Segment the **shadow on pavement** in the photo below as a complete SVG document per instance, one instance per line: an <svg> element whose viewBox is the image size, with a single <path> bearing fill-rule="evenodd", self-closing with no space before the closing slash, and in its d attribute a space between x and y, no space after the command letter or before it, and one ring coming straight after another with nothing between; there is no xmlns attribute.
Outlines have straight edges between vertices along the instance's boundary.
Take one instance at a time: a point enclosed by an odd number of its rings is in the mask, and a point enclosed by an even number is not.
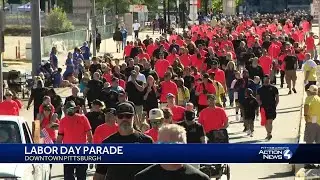
<svg viewBox="0 0 320 180"><path fill-rule="evenodd" d="M255 143L266 142L266 140L265 139L262 139L258 140L251 140L247 141L237 142L240 143L246 144Z"/></svg>
<svg viewBox="0 0 320 180"><path fill-rule="evenodd" d="M272 179L283 178L288 177L292 177L295 175L291 172L282 172L280 173L276 173L267 177L259 178L257 179Z"/></svg>
<svg viewBox="0 0 320 180"><path fill-rule="evenodd" d="M285 111L277 112L277 114L281 114L288 113L297 112L301 110L299 109L295 109L297 110L291 110Z"/></svg>
<svg viewBox="0 0 320 180"><path fill-rule="evenodd" d="M293 107L281 108L277 109L278 110L283 110L292 109L301 108L301 106L297 106Z"/></svg>
<svg viewBox="0 0 320 180"><path fill-rule="evenodd" d="M233 140L240 139L248 137L244 135L243 136L239 136L229 137L230 140Z"/></svg>

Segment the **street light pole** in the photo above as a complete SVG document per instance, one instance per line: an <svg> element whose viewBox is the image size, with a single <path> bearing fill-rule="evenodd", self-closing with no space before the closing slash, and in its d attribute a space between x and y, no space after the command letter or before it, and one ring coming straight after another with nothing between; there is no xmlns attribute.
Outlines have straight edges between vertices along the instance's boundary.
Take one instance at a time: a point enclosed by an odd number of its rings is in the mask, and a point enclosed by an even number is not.
<svg viewBox="0 0 320 180"><path fill-rule="evenodd" d="M97 53L96 48L96 9L95 5L96 7L95 2L96 4L95 0L92 0L93 4L92 5L92 35L93 51L93 56L96 56L96 51Z"/></svg>
<svg viewBox="0 0 320 180"><path fill-rule="evenodd" d="M31 33L32 47L32 75L35 76L37 72L37 69L39 65L41 62L41 35L40 8L40 0L32 0L31 8L32 14L31 18L32 20L32 29Z"/></svg>
<svg viewBox="0 0 320 180"><path fill-rule="evenodd" d="M3 85L4 87L3 80L3 54L2 54L4 51L4 25L5 27L4 18L4 6L3 4L3 9L1 10L0 8L0 102L4 101L3 100L4 89Z"/></svg>

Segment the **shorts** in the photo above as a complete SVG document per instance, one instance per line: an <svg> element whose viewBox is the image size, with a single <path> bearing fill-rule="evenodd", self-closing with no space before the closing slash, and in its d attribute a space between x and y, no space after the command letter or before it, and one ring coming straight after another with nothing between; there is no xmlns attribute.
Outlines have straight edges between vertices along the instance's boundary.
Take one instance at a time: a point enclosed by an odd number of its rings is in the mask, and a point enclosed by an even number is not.
<svg viewBox="0 0 320 180"><path fill-rule="evenodd" d="M264 107L265 112L266 116L267 121L268 120L272 120L276 119L277 113L276 112L276 108L271 107L270 109L270 107L268 108Z"/></svg>
<svg viewBox="0 0 320 180"><path fill-rule="evenodd" d="M311 85L316 85L317 82L315 81L309 81L308 84L305 85L305 91L309 91L308 90Z"/></svg>
<svg viewBox="0 0 320 180"><path fill-rule="evenodd" d="M285 76L286 82L292 81L296 81L297 79L296 70L286 70L285 72Z"/></svg>
<svg viewBox="0 0 320 180"><path fill-rule="evenodd" d="M312 142L320 143L320 126L316 123L307 122L306 125L304 135L304 139L306 143L314 143Z"/></svg>

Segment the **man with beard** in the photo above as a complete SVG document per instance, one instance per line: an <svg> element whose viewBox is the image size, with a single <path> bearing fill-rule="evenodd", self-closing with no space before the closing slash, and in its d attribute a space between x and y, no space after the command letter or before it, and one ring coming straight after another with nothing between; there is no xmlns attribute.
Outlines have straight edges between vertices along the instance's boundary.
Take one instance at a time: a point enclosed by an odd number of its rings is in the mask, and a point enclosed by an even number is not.
<svg viewBox="0 0 320 180"><path fill-rule="evenodd" d="M107 144L114 143L152 143L152 138L139 132L134 129L134 113L135 115L134 107L129 103L124 102L117 106L117 114L118 132L110 136L101 143L109 143ZM128 165L112 165L98 164L94 176L94 180L103 180L107 179L114 180L133 180L135 174L139 172L149 165L134 164Z"/></svg>
<svg viewBox="0 0 320 180"><path fill-rule="evenodd" d="M258 63L258 58L256 57L254 58L252 58L251 61L252 62L250 66L247 67L247 71L248 69L250 79L254 79L255 76L259 76L261 80L262 79L263 79L264 74L262 68Z"/></svg>

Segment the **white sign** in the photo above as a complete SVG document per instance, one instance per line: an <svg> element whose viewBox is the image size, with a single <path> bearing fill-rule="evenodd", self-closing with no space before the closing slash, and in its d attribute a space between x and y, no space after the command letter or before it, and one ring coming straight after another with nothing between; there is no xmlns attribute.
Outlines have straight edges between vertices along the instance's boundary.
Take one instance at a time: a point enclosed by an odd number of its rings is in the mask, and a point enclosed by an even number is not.
<svg viewBox="0 0 320 180"><path fill-rule="evenodd" d="M148 12L147 6L145 5L131 5L129 6L130 12Z"/></svg>
<svg viewBox="0 0 320 180"><path fill-rule="evenodd" d="M318 15L318 14L320 10L320 0L313 0L313 3L311 5L311 14L314 16Z"/></svg>

